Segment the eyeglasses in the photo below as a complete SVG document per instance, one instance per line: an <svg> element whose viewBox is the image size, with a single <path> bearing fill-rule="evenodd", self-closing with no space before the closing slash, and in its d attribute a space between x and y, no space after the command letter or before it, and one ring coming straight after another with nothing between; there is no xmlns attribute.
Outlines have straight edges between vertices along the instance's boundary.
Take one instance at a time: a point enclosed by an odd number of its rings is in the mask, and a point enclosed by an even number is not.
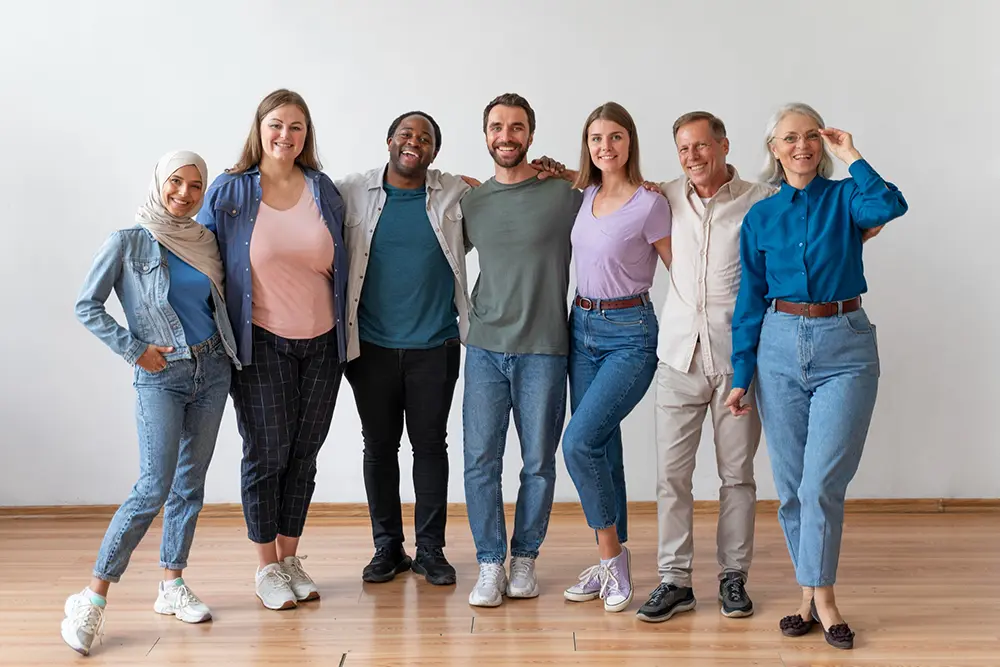
<svg viewBox="0 0 1000 667"><path fill-rule="evenodd" d="M790 133L780 137L772 137L772 140L779 140L786 144L791 145L799 143L800 139L804 139L806 143L814 143L822 141L822 135L817 131L810 131L804 135L800 135L796 133Z"/></svg>

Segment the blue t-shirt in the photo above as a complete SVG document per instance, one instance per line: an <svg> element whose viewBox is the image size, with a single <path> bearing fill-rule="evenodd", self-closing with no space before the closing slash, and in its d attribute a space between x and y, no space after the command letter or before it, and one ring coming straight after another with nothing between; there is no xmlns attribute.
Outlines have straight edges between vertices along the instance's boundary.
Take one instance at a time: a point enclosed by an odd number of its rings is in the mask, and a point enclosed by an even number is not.
<svg viewBox="0 0 1000 667"><path fill-rule="evenodd" d="M458 337L457 311L454 304L455 290L454 275L429 220L426 209L426 189L399 189L385 183L384 187L387 197L372 239L359 307L359 335L361 340L383 347L397 349L427 349L439 346L449 339Z"/></svg>
<svg viewBox="0 0 1000 667"><path fill-rule="evenodd" d="M168 301L180 320L188 346L199 344L207 340L216 333L217 327L210 304L211 296L211 284L208 277L171 252L166 251L170 279L169 284Z"/></svg>

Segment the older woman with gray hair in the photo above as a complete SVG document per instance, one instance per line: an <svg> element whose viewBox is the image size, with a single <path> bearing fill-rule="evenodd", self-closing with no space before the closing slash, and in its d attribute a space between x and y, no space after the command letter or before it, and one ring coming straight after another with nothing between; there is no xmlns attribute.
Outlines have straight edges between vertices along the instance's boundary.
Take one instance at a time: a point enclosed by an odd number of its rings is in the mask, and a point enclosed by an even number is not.
<svg viewBox="0 0 1000 667"><path fill-rule="evenodd" d="M875 329L861 306L861 295L867 291L862 262L862 242L874 230L905 213L908 207L899 189L883 180L859 153L849 132L826 127L820 115L806 104L788 104L773 115L764 138L768 155L763 178L780 188L776 194L752 206L741 228L742 278L732 325L734 381L727 405L735 415L746 414L750 408L741 402L756 372L756 394L779 499L779 517L803 596L798 612L781 620L780 627L785 636L803 636L819 622L830 645L844 649L853 648L854 634L838 610L833 590L839 558L846 490L858 468L875 403L880 372ZM848 165L851 178L831 181L833 162L828 151Z"/></svg>

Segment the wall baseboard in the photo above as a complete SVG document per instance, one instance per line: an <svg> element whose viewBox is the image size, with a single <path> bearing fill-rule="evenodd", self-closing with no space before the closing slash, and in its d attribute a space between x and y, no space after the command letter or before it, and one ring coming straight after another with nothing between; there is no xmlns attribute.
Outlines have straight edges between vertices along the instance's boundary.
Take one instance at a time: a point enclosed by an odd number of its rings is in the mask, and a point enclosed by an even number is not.
<svg viewBox="0 0 1000 667"><path fill-rule="evenodd" d="M853 514L976 514L1000 512L1000 498L955 499L951 498L874 499L848 499L844 511ZM37 517L96 518L109 518L118 507L111 505L62 505L58 506L14 506L0 507L0 519L28 519ZM363 503L337 503L318 502L310 505L310 519L340 520L345 519L368 519L368 506ZM235 503L205 504L200 516L205 519L242 518L242 505ZM581 506L575 502L555 502L551 513L556 516L582 516ZM656 515L656 501L635 501L629 503L629 512L635 515ZM695 501L694 514L705 515L718 514L719 501ZM776 514L778 506L777 500L759 500L756 511L761 514ZM466 517L466 505L462 503L449 503L449 516ZM412 517L414 503L403 503L403 514ZM506 512L513 515L514 505L509 503L505 505Z"/></svg>

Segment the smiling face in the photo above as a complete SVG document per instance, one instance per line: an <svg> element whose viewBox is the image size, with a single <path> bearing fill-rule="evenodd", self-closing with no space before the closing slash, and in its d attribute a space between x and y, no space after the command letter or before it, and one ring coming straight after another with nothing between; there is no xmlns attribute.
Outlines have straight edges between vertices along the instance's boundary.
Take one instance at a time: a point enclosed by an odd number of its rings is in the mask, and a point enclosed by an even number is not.
<svg viewBox="0 0 1000 667"><path fill-rule="evenodd" d="M414 114L405 118L400 122L393 135L388 141L391 165L395 172L405 177L414 177L426 172L428 166L432 163L437 151L435 131L430 122L422 115Z"/></svg>
<svg viewBox="0 0 1000 667"><path fill-rule="evenodd" d="M793 174L803 180L809 180L817 174L819 166L824 154L823 143L819 124L812 117L799 113L787 113L777 125L769 145L772 154L780 163L786 174Z"/></svg>
<svg viewBox="0 0 1000 667"><path fill-rule="evenodd" d="M489 112L486 125L486 141L488 149L496 164L504 168L511 169L518 166L525 158L533 138L530 132L527 112L521 107L501 105L496 105Z"/></svg>
<svg viewBox="0 0 1000 667"><path fill-rule="evenodd" d="M727 138L717 139L708 120L700 119L678 127L675 139L679 161L686 176L697 188L706 190L717 189L729 179L726 160L729 150L729 142Z"/></svg>
<svg viewBox="0 0 1000 667"><path fill-rule="evenodd" d="M621 125L611 120L597 119L590 124L587 134L590 156L593 164L605 174L617 172L625 169L630 155L630 136L627 130Z"/></svg>
<svg viewBox="0 0 1000 667"><path fill-rule="evenodd" d="M202 201L204 190L204 184L198 168L193 165L186 165L172 173L166 180L161 189L161 195L164 206L172 215L179 217L187 217L198 210Z"/></svg>
<svg viewBox="0 0 1000 667"><path fill-rule="evenodd" d="M279 162L294 162L302 152L305 146L307 137L307 123L305 114L301 108L293 104L287 104L276 108L266 115L260 125L261 142L264 155Z"/></svg>

